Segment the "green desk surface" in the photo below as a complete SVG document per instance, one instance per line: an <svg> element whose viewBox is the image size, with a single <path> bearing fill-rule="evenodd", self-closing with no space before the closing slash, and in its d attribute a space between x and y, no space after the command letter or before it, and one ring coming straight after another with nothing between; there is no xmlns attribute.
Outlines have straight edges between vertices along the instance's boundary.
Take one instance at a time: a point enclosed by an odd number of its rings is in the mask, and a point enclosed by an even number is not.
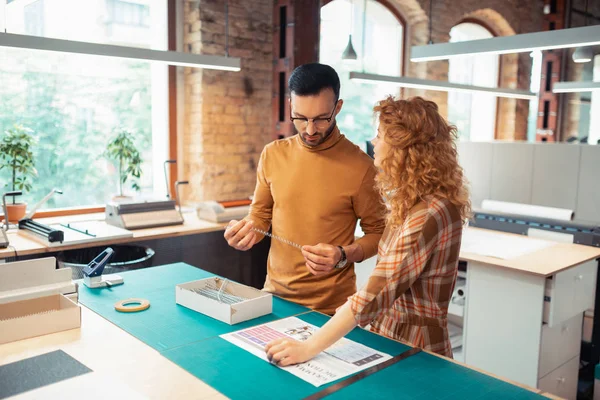
<svg viewBox="0 0 600 400"><path fill-rule="evenodd" d="M183 263L178 263L122 273L125 284L111 288L93 289L80 285L79 299L81 303L157 350L164 356L230 398L291 399L303 398L326 387L317 388L222 339L219 335L294 315L317 326L324 324L330 317L310 311L306 308L274 297L274 310L272 314L236 325L229 325L175 304L175 285L215 275ZM355 383L333 394L330 398L395 399L509 399L514 400L543 398L542 396L426 353L419 353ZM394 356L403 352L409 347L357 327L346 337ZM114 310L114 302L133 297L149 299L151 305L148 310L138 313L119 313Z"/></svg>
<svg viewBox="0 0 600 400"><path fill-rule="evenodd" d="M155 349L162 351L241 329L309 311L308 308L274 297L273 302L273 313L259 318L234 325L229 325L177 304L175 300L175 285L216 275L183 263L176 263L167 265L141 269L120 273L124 280L124 284L108 288L91 289L80 283L79 288L79 302ZM121 313L114 310L114 303L129 298L143 298L150 301L150 309L136 313Z"/></svg>
<svg viewBox="0 0 600 400"><path fill-rule="evenodd" d="M504 399L519 400L544 398L539 395L427 353L418 353L336 392L327 398L340 399L354 398L365 399L436 399L440 400L461 399ZM330 385L324 385L318 388L264 361L242 349L218 337L166 351L163 355L231 399L301 399L325 388ZM356 327L347 337L393 356L409 349L409 347ZM302 320L320 326L327 321L329 317L314 312L297 316Z"/></svg>

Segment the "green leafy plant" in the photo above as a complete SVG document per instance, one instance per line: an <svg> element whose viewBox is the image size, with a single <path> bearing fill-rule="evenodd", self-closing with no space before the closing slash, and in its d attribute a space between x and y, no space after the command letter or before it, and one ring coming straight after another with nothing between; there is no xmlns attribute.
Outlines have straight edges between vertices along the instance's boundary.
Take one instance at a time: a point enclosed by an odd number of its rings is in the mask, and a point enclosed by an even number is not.
<svg viewBox="0 0 600 400"><path fill-rule="evenodd" d="M119 173L119 196L123 196L123 186L130 177L132 181L131 188L139 192L140 188L137 180L141 175L141 169L142 159L134 141L134 133L126 129L121 128L113 139L109 141L104 156L117 162Z"/></svg>
<svg viewBox="0 0 600 400"><path fill-rule="evenodd" d="M4 187L11 186L12 191L20 190L23 191L30 191L32 187L30 182L33 177L37 176L37 171L34 165L34 158L32 148L38 141L32 136L33 130L22 125L15 124L12 128L8 129L0 142L0 170L6 168L11 171L11 180ZM15 204L15 196L13 196L13 204Z"/></svg>

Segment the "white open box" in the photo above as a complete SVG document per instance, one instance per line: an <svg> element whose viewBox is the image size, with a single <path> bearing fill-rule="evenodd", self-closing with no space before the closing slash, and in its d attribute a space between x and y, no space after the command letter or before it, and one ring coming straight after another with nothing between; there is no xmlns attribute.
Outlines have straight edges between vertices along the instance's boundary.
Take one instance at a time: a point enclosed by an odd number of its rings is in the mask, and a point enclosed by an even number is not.
<svg viewBox="0 0 600 400"><path fill-rule="evenodd" d="M53 294L55 295L46 296L0 304L0 344L43 335L80 327L81 323L81 310L79 306L68 298L61 294Z"/></svg>
<svg viewBox="0 0 600 400"><path fill-rule="evenodd" d="M232 304L228 304L192 291L210 287L220 289L225 280L218 277L213 277L181 284L176 286L176 303L231 325L272 313L272 295L254 288L230 281L227 281L223 293L246 298L246 300Z"/></svg>

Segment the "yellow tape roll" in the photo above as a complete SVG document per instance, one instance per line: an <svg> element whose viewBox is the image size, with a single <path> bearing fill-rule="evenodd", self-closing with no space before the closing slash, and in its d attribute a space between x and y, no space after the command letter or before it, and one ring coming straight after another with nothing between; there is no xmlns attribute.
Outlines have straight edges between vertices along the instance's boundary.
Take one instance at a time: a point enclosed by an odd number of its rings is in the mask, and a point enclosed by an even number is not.
<svg viewBox="0 0 600 400"><path fill-rule="evenodd" d="M134 312L143 311L149 308L150 304L149 300L137 298L131 298L129 299L122 300L114 304L115 309L120 312Z"/></svg>

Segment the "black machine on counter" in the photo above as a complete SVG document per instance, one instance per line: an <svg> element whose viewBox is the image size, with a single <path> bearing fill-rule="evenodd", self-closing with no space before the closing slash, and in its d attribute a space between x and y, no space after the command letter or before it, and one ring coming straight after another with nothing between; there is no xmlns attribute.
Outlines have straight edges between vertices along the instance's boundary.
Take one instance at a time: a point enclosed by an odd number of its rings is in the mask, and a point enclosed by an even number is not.
<svg viewBox="0 0 600 400"><path fill-rule="evenodd" d="M58 246L62 244L76 244L89 243L97 241L116 239L132 237L132 233L126 230L106 224L104 221L91 220L66 223L60 223L58 222L47 225L34 220L33 217L37 210L56 193L62 194L62 191L53 188L49 193L30 210L22 219L18 221L18 228L20 232L45 245L51 247ZM3 196L20 195L22 192L9 192ZM8 247L8 239L6 240L0 240L0 247L5 241ZM8 223L6 223L6 230L8 230Z"/></svg>
<svg viewBox="0 0 600 400"><path fill-rule="evenodd" d="M532 229L550 232L563 235L565 239L572 237L572 243L600 247L600 225L582 221L565 221L546 218L536 217L502 213L492 211L474 210L474 215L472 220L469 225L475 227L525 235L530 235L530 230Z"/></svg>
<svg viewBox="0 0 600 400"><path fill-rule="evenodd" d="M31 219L21 219L18 223L19 229L25 230L42 238L44 238L50 243L62 243L64 240L64 231L55 229L49 226L35 221Z"/></svg>
<svg viewBox="0 0 600 400"><path fill-rule="evenodd" d="M54 229L46 225L36 222L31 219L39 207L42 205L56 193L62 194L62 191L53 188L48 195L47 195L32 208L18 223L19 229L27 230L29 232L35 235L46 239L50 242L63 242L64 238L64 234L62 231ZM22 191L14 191L12 192L8 192L3 195L3 204L5 217L7 216L6 203L6 196L18 196L22 195ZM2 233L6 240L0 240L0 247L7 247L9 243L5 233L9 228L8 218L5 218L5 229L3 229Z"/></svg>
<svg viewBox="0 0 600 400"><path fill-rule="evenodd" d="M52 197L55 193L62 194L63 192L58 189L52 189L49 193L32 208L18 223L18 228L45 240L49 243L62 243L64 240L64 232L44 224L37 222L32 219L37 210Z"/></svg>

